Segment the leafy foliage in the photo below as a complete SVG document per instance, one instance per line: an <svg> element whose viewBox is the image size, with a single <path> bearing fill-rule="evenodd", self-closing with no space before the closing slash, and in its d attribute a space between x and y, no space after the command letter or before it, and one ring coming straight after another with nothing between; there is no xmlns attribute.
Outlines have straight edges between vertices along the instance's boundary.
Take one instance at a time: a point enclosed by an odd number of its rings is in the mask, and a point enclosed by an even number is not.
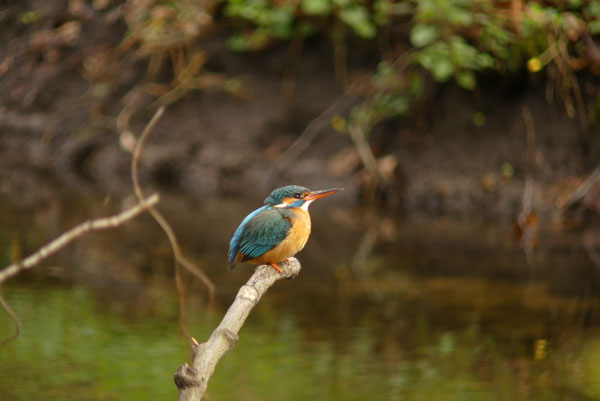
<svg viewBox="0 0 600 401"><path fill-rule="evenodd" d="M374 40L379 34L399 25L410 25L408 37L400 35L387 38L390 49L411 46L408 64L397 70L394 61L385 56L371 81L365 102L352 113L351 119L358 119L367 127L390 116L406 114L414 103L422 94L423 82L430 77L437 82L445 82L452 79L461 87L472 91L477 85L477 72L487 70L512 73L526 67L533 74L552 64L559 72L554 75L559 82L556 86L569 114L574 114L574 99L580 96L574 75L575 69L598 68L599 61L588 55L598 51L589 36L600 33L600 5L595 1L574 0L558 3L528 2L512 8L510 4L470 0L409 0L405 1L377 0L369 2L361 0L285 0L274 2L263 0L228 0L225 4L225 16L235 30L228 43L234 50L249 51L261 49L278 40L290 40L296 36L324 34L339 42L340 38L352 34L365 40Z"/></svg>
<svg viewBox="0 0 600 401"><path fill-rule="evenodd" d="M316 31L317 24L324 21L328 18L342 22L361 37L369 39L374 38L377 32L377 26L370 9L362 2L354 0L305 0L299 1L285 0L278 2L271 2L264 0L228 0L225 7L225 16L247 24L238 24L240 32L234 35L234 39L230 42L236 49L245 50L256 48L266 44L269 38L288 39L298 32L304 34ZM335 23L325 25L326 29L335 29ZM244 47L243 41L247 42Z"/></svg>
<svg viewBox="0 0 600 401"><path fill-rule="evenodd" d="M178 100L190 90L204 90L215 87L239 93L242 89L239 83L209 71L204 67L210 55L205 51L203 39L225 29L228 33L227 43L233 50L249 52L265 49L274 43L290 41L294 46L308 36L325 38L333 42L336 74L340 83L346 84L345 57L349 36L380 51L380 65L362 92L366 101L349 116L367 128L386 118L408 113L421 96L427 81L441 83L452 81L469 91L476 88L478 74L483 71L494 71L501 74L527 69L532 75L547 69L558 98L562 99L569 115L574 116L577 109L583 125L597 120L599 99L591 99L587 110L575 74L582 69L596 74L600 68L600 47L594 42L594 35L600 35L600 2L592 0L566 0L559 2L496 2L473 0L227 0L221 2L200 2L193 0L127 0L121 7L128 32L116 54L123 54L122 50L135 49L135 54L148 61L148 74L140 85L142 92L156 96L161 104ZM20 14L20 22L25 25L36 24L41 15L33 9ZM118 75L121 69L107 57L106 65L96 69ZM165 72L171 74L172 82L164 83ZM106 83L117 81L114 77L103 77ZM96 64L85 61L85 70ZM98 73L88 73L99 82ZM111 93L105 90L93 92Z"/></svg>

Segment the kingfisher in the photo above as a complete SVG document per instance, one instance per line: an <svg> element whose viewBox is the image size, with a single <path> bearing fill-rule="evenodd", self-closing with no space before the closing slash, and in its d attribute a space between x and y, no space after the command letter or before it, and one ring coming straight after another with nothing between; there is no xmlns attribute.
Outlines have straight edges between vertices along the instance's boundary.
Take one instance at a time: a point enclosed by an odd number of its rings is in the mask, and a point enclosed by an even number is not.
<svg viewBox="0 0 600 401"><path fill-rule="evenodd" d="M245 217L235 232L230 242L228 257L230 271L239 261L254 264L269 264L281 274L282 270L278 267L278 263L285 261L303 249L311 232L311 222L308 207L313 201L333 194L344 189L338 188L314 191L298 185L290 185L273 190L265 200L263 206L255 210Z"/></svg>

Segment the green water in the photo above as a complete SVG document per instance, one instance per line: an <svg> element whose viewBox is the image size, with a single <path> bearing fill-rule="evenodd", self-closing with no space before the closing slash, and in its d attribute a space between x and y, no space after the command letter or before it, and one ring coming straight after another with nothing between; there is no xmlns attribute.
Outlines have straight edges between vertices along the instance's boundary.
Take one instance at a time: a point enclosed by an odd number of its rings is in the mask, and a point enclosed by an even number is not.
<svg viewBox="0 0 600 401"><path fill-rule="evenodd" d="M458 330L439 331L421 316L415 327L406 327L404 335L412 338L394 338L383 328L359 323L345 328L339 339L323 337L299 326L299 318L285 306L275 312L273 302L267 302L267 307L258 309L241 332L241 340L219 365L209 385L208 397L218 400L587 400L600 398L600 336L566 327L562 335L555 339L530 339L506 336L501 340L491 333L482 333L477 324L472 323ZM41 284L13 283L5 289L6 296L23 323L21 336L0 350L0 400L159 400L176 399L177 393L171 377L174 371L187 358L185 345L177 329L175 308L157 315L147 314L138 315L106 308L85 287ZM206 338L215 323L214 319L192 320L192 331L198 339ZM0 319L0 333L10 332L10 321L4 315Z"/></svg>
<svg viewBox="0 0 600 401"><path fill-rule="evenodd" d="M398 226L396 238L379 241L356 272L349 263L361 240L362 230L345 227L343 239L339 238L340 222L315 217L313 237L300 257L304 269L296 280L278 282L263 298L240 332L240 342L220 361L208 387L208 400L226 401L363 400L451 401L480 400L600 400L600 272L574 240L550 242L535 255L535 265L528 266L517 244L506 240L506 232L494 227L423 224ZM185 340L179 332L177 299L172 278L172 255L164 237L151 220L142 218L119 230L93 234L75 243L33 271L8 282L1 290L23 324L20 337L0 349L0 401L28 400L176 400L177 391L172 379L174 371L189 358ZM239 286L252 274L244 265L226 273L224 260L230 229L245 211L230 212L232 223L226 224L205 205L202 213L175 226L187 255L206 270L219 289L214 309L206 309L206 291L188 276L189 323L192 335L201 342L208 337L231 302ZM10 230L0 230L0 258L5 266L13 258L25 255L89 215L98 215L98 209L85 210L74 216L72 210L57 206L53 212L17 214L0 209L0 217ZM8 336L14 328L6 314L0 312L0 337ZM169 218L176 223L180 207Z"/></svg>

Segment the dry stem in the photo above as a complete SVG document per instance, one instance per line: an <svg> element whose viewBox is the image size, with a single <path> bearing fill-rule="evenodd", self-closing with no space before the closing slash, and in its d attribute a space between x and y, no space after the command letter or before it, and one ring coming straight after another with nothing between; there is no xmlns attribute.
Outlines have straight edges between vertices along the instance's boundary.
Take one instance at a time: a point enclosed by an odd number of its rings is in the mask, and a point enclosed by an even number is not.
<svg viewBox="0 0 600 401"><path fill-rule="evenodd" d="M181 330L188 340L190 337L186 322L186 314L185 291L184 281L180 269L180 265L184 267L198 278L207 287L209 299L209 303L213 303L215 295L215 287L212 281L205 273L192 262L184 257L178 242L175 232L162 214L155 207L150 207L148 211L165 233L172 247L174 260L175 282L176 284L180 309L180 314L179 321ZM139 138L134 149L131 167L131 175L135 194L138 199L142 199L144 195L139 181L138 170L139 161L142 153L143 145L147 137L162 115L164 111L164 107L160 107L146 126Z"/></svg>

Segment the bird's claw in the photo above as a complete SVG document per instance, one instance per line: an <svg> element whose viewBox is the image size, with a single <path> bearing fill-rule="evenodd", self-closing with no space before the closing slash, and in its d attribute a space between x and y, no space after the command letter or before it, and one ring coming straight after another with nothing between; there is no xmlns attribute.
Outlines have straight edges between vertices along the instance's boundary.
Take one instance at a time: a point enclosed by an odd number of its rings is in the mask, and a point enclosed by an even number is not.
<svg viewBox="0 0 600 401"><path fill-rule="evenodd" d="M270 264L273 268L279 272L279 274L283 274L283 271L277 266L278 265L274 263L270 263Z"/></svg>

